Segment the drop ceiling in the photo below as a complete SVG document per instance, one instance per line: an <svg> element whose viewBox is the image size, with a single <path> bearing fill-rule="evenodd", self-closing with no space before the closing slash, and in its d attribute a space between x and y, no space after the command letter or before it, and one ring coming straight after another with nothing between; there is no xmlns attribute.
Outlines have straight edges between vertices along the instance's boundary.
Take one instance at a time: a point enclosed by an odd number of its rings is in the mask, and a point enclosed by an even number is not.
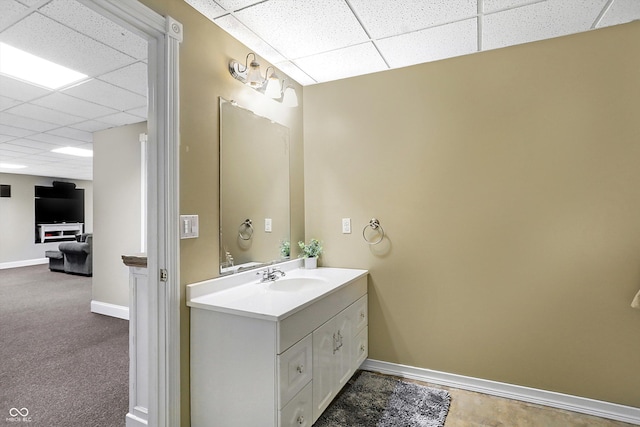
<svg viewBox="0 0 640 427"><path fill-rule="evenodd" d="M62 178L92 180L93 159L53 153L51 149L68 146L93 149L93 132L147 120L147 41L108 20L75 0L0 0L0 41L45 59L87 75L85 80L57 90L50 90L11 78L0 74L0 164L19 164L27 167L22 169L9 169L0 167L0 173L13 173Z"/></svg>
<svg viewBox="0 0 640 427"><path fill-rule="evenodd" d="M302 85L308 85L422 63L581 32L629 22L640 18L640 0L261 0L184 0L227 32Z"/></svg>
<svg viewBox="0 0 640 427"><path fill-rule="evenodd" d="M565 35L628 22L640 18L640 0L265 0L172 0L187 2L227 32L303 86ZM52 91L0 75L0 162L26 165L25 169L13 170L0 168L0 172L78 179L92 179L92 159L52 153L52 149L63 146L74 146L92 149L92 132L146 120L147 64L147 45L145 40L106 19L75 0L0 0L0 41L89 75L82 83Z"/></svg>

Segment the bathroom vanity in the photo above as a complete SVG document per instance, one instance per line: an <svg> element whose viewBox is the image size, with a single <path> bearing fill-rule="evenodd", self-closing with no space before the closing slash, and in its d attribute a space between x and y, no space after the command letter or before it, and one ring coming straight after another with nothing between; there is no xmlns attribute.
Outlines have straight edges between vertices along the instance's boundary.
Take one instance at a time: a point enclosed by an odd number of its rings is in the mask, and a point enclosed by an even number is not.
<svg viewBox="0 0 640 427"><path fill-rule="evenodd" d="M368 356L367 270L328 268L309 270L300 269L301 259L277 265L286 275L274 281L262 281L261 270L249 271L187 286L187 300L191 310L191 419L194 426L244 427L311 426Z"/></svg>

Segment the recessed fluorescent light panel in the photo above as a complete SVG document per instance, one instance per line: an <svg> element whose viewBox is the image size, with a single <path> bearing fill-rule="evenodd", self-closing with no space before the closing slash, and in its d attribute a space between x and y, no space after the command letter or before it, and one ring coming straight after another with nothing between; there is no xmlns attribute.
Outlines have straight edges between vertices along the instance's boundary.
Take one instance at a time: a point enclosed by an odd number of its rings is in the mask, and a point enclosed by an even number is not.
<svg viewBox="0 0 640 427"><path fill-rule="evenodd" d="M29 83L53 90L63 87L88 77L87 75L78 72L36 56L29 53L0 42L0 73Z"/></svg>
<svg viewBox="0 0 640 427"><path fill-rule="evenodd" d="M93 151L91 150L78 148L76 147L60 147L62 148L57 148L50 151L57 153L70 155L82 157L93 157Z"/></svg>
<svg viewBox="0 0 640 427"><path fill-rule="evenodd" d="M24 165L14 164L4 163L0 163L0 169L19 169L26 168L26 166Z"/></svg>

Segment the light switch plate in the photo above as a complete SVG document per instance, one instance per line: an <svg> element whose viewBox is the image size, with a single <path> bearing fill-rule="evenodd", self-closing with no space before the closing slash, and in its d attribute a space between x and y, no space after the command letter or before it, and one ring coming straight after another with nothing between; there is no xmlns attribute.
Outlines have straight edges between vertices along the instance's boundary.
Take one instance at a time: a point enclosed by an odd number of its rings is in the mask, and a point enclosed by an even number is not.
<svg viewBox="0 0 640 427"><path fill-rule="evenodd" d="M270 218L265 218L265 232L272 232L272 219Z"/></svg>
<svg viewBox="0 0 640 427"><path fill-rule="evenodd" d="M351 232L351 222L350 218L343 218L342 221L342 233L345 234L350 234Z"/></svg>
<svg viewBox="0 0 640 427"><path fill-rule="evenodd" d="M199 220L198 215L180 215L180 239L197 238L199 235Z"/></svg>

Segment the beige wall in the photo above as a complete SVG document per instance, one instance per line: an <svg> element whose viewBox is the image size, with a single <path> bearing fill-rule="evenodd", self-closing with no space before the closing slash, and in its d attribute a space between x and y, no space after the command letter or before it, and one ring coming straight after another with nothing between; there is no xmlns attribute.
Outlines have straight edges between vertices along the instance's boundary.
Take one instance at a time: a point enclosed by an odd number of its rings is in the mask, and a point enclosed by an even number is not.
<svg viewBox="0 0 640 427"><path fill-rule="evenodd" d="M35 199L34 186L51 186L53 181L61 181L74 182L78 189L84 189L85 205L85 232L91 232L93 228L93 181L75 180L17 174L0 173L0 184L11 185L11 198L0 198L0 268L3 264L13 267L15 262L44 259L46 250L57 250L59 243L54 241L42 243L35 243Z"/></svg>
<svg viewBox="0 0 640 427"><path fill-rule="evenodd" d="M629 306L640 285L640 22L372 75L306 87L304 109L306 234L323 240L326 252L322 259L323 265L370 269L370 358L576 395L639 407L640 313ZM362 239L362 229L371 217L379 218L388 238L371 248ZM342 217L353 219L353 234L340 234Z"/></svg>
<svg viewBox="0 0 640 427"><path fill-rule="evenodd" d="M127 254L136 254L142 252L141 243L142 227L141 223L142 177L140 134L147 132L147 124L144 122L95 132L93 138L94 156L93 171L95 195L94 200L94 236L92 241L93 261L92 300L99 302L125 306L129 306L129 269L123 264L121 256Z"/></svg>
<svg viewBox="0 0 640 427"><path fill-rule="evenodd" d="M227 65L230 59L243 60L249 50L218 27L182 0L142 0L142 2L160 14L171 16L184 25L184 40L180 47L180 95L181 99L180 116L180 214L199 214L199 238L182 240L180 245L181 281L183 286L181 319L182 359L182 425L187 427L189 420L189 312L185 302L184 288L187 284L216 277L219 270L219 216L218 212L219 184L219 116L218 97L233 100L262 116L268 117L289 127L291 139L292 219L291 241L303 240L304 236L304 211L303 190L304 182L302 160L302 107L288 108L243 85L229 75ZM301 106L303 99L301 87L294 83ZM268 64L261 59L261 64L265 70Z"/></svg>

